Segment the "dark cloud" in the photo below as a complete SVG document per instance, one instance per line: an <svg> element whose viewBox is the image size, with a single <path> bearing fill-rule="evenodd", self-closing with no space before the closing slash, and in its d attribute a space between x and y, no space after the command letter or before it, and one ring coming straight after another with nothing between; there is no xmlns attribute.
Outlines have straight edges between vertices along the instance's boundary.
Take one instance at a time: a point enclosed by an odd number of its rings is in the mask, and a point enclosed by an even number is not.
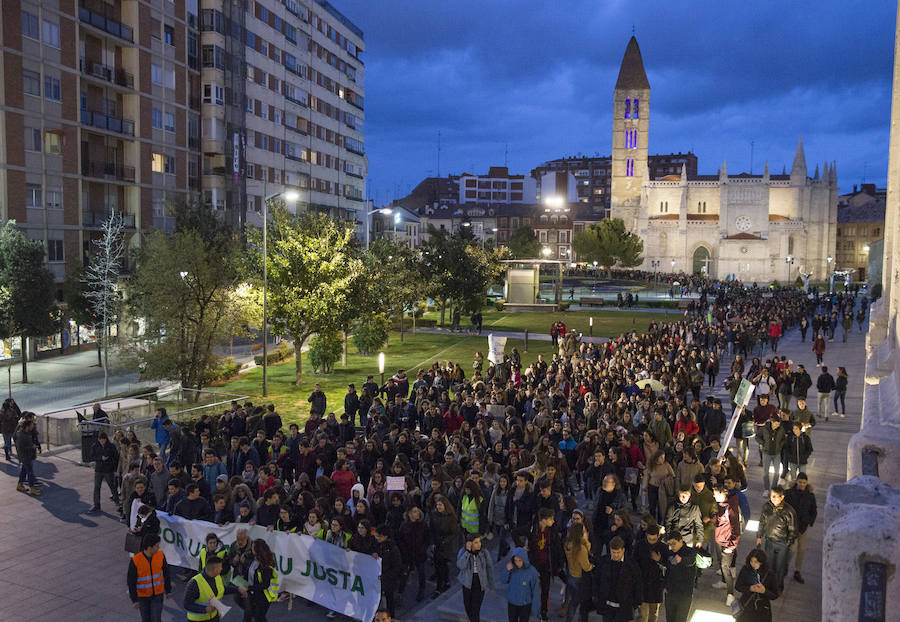
<svg viewBox="0 0 900 622"><path fill-rule="evenodd" d="M389 0L332 0L335 5L365 31L366 138L373 197L383 202L437 171L437 134L441 131L441 173L484 170L507 159L512 170L526 172L543 161L564 155L610 153L612 90L625 46L634 26L652 87L650 152L695 151L703 172L715 172L724 158L730 171L750 170L750 142L754 142L753 168L759 171L767 158L774 172L792 161L798 137L803 134L810 171L820 162L838 160L839 184L845 189L862 180L886 183L895 4L887 1L803 3L694 1L678 5L653 1L583 0L552 3L523 0L458 0L448 3Z"/></svg>

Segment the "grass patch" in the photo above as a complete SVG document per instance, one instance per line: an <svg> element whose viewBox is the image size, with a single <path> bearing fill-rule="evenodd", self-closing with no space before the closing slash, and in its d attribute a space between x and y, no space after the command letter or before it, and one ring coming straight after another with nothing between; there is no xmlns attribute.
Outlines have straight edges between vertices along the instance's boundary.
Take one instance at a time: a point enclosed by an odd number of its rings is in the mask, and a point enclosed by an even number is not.
<svg viewBox="0 0 900 622"><path fill-rule="evenodd" d="M262 368L257 368L232 381L210 390L249 395L254 404L274 403L286 424L305 421L309 414L308 398L316 382L320 384L328 399L328 411L343 412L343 401L348 383L355 383L358 390L371 373L379 383L377 355L367 356L356 354L351 340L347 367L342 367L339 362L333 374L312 374L306 353L304 353L302 387L295 386L295 363L294 359L268 367L268 398L261 398ZM477 351L487 354L487 337L419 333L415 335L407 333L404 343L400 343L399 332L393 332L386 349L385 378L390 377L399 368L404 368L413 380L419 368L430 366L435 360L459 362L468 377L472 372L473 355ZM534 361L539 353L549 356L553 350L551 343L530 340L527 356L523 351L522 340L508 340L507 353L515 346L523 356L524 361Z"/></svg>

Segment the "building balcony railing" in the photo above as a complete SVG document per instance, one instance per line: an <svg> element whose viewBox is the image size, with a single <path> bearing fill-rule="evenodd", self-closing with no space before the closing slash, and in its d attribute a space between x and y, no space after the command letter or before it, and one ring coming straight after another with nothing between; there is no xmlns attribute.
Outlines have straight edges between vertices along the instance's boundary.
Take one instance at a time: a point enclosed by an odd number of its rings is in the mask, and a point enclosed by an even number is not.
<svg viewBox="0 0 900 622"><path fill-rule="evenodd" d="M108 211L104 212L95 212L88 210L84 210L82 213L82 222L84 226L100 226L107 220L112 212ZM135 228L135 216L132 214L120 214L126 227L131 228Z"/></svg>
<svg viewBox="0 0 900 622"><path fill-rule="evenodd" d="M116 180L130 183L134 183L135 179L135 168L130 166L120 166L113 163L84 161L81 168L83 176L90 177L107 179L111 178Z"/></svg>
<svg viewBox="0 0 900 622"><path fill-rule="evenodd" d="M299 128L295 126L284 124L284 127L289 130L303 136L308 136L308 133L306 131Z"/></svg>
<svg viewBox="0 0 900 622"><path fill-rule="evenodd" d="M81 123L85 125L129 136L134 136L134 121L83 109L81 111Z"/></svg>
<svg viewBox="0 0 900 622"><path fill-rule="evenodd" d="M90 76L94 78L131 89L134 88L134 75L124 70L108 66L81 57L80 64L80 68L83 74Z"/></svg>
<svg viewBox="0 0 900 622"><path fill-rule="evenodd" d="M80 21L106 33L110 34L133 44L133 29L115 20L109 18L99 12L80 6L79 9L79 17Z"/></svg>

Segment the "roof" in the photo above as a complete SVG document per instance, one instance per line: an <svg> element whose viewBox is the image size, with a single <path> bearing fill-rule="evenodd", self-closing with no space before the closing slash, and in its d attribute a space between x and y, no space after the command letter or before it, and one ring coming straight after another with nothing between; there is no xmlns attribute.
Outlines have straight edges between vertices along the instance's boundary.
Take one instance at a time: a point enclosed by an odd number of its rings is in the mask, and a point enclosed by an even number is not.
<svg viewBox="0 0 900 622"><path fill-rule="evenodd" d="M650 87L644 67L640 50L636 39L633 35L629 41L622 61L615 88L616 90L627 89L649 89Z"/></svg>
<svg viewBox="0 0 900 622"><path fill-rule="evenodd" d="M448 219L460 219L479 220L510 217L521 217L538 218L548 210L543 204L509 204L503 203L469 202L462 204L454 202L441 203L438 207L426 206L418 210L419 216L433 220ZM594 212L589 205L581 203L570 203L567 212L556 212L568 216L569 222L580 221L598 221L604 217L604 209Z"/></svg>
<svg viewBox="0 0 900 622"><path fill-rule="evenodd" d="M850 205L842 207L838 209L837 218L838 223L873 222L877 222L881 223L885 221L886 204L884 200L880 199L875 199L862 205Z"/></svg>
<svg viewBox="0 0 900 622"><path fill-rule="evenodd" d="M729 236L724 239L735 240L759 240L764 239L759 236L752 234L744 232Z"/></svg>

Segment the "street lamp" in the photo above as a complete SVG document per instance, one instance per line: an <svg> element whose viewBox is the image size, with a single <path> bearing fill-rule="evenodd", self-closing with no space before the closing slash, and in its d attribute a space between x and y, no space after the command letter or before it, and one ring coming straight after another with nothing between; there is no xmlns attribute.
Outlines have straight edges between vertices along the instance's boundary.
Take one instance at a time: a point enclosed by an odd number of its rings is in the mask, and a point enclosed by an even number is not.
<svg viewBox="0 0 900 622"><path fill-rule="evenodd" d="M564 197L557 195L552 195L544 198L544 204L549 207L554 208L558 208L562 207L565 203Z"/></svg>
<svg viewBox="0 0 900 622"><path fill-rule="evenodd" d="M402 215L398 212L394 214L393 221L393 238L396 243L397 225L402 221Z"/></svg>
<svg viewBox="0 0 900 622"><path fill-rule="evenodd" d="M544 246L541 251L541 252L544 256L545 257L549 257L549 256L552 252L550 248L546 246Z"/></svg>
<svg viewBox="0 0 900 622"><path fill-rule="evenodd" d="M262 383L262 396L267 397L267 359L268 349L267 310L267 227L269 203L282 195L286 202L295 202L299 199L299 194L296 190L290 189L280 192L274 193L265 197L263 204L263 302L262 318L263 328L263 360ZM302 344L295 344L296 356L301 356Z"/></svg>
<svg viewBox="0 0 900 622"><path fill-rule="evenodd" d="M789 255L785 257L785 261L788 269L787 280L790 281L792 266L794 262L794 257L791 255Z"/></svg>
<svg viewBox="0 0 900 622"><path fill-rule="evenodd" d="M384 386L384 379L385 357L385 352L379 352L378 357L378 362L379 370L381 381L381 385Z"/></svg>
<svg viewBox="0 0 900 622"><path fill-rule="evenodd" d="M864 253L868 253L870 250L870 249L869 245L864 245L862 249Z"/></svg>
<svg viewBox="0 0 900 622"><path fill-rule="evenodd" d="M388 207L389 208L380 208L369 211L366 215L366 237L365 241L367 250L369 248L370 236L370 226L371 216L377 213L380 213L385 215L389 215L393 213L393 209Z"/></svg>

